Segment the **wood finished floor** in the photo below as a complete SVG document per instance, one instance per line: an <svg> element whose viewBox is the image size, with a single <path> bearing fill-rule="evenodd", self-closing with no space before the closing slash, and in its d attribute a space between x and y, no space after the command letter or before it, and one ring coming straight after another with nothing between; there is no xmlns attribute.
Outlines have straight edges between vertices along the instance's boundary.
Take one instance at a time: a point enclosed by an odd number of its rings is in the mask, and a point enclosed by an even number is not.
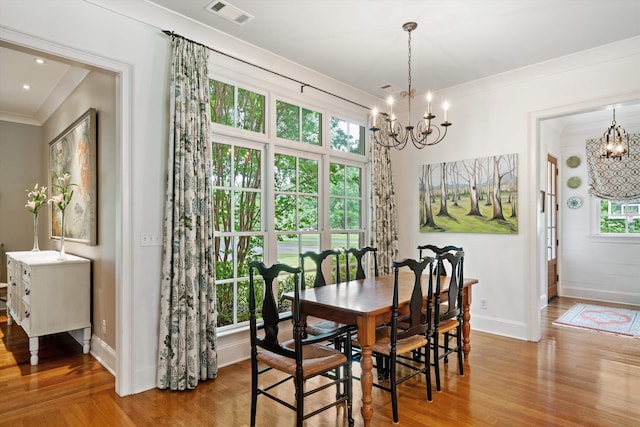
<svg viewBox="0 0 640 427"><path fill-rule="evenodd" d="M543 326L542 339L538 344L472 331L472 354L465 366L465 377L458 376L455 362L443 374L443 392L434 394L433 403L425 400L424 379L406 382L399 387L400 426L640 426L640 340L552 325L552 321L579 300L560 297L542 312ZM247 426L249 421L250 367L247 361L220 369L218 379L200 384L195 391L183 392L152 390L132 396L120 397L114 392L115 378L89 355L83 355L80 346L65 333L42 338L40 346L40 365L30 366L27 339L19 325L7 326L5 312L0 313L0 426ZM292 426L295 414L270 401L261 397L258 402L258 426ZM392 424L390 395L374 388L374 427ZM331 409L310 419L305 426L345 426L344 407ZM354 381L356 425L363 425L360 413L360 384Z"/></svg>

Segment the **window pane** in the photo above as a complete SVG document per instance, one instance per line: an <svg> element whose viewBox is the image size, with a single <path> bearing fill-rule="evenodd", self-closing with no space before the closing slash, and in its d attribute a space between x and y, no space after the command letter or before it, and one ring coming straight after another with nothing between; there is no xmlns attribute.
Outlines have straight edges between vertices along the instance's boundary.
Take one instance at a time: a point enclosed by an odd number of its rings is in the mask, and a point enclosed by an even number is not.
<svg viewBox="0 0 640 427"><path fill-rule="evenodd" d="M301 109L299 107L282 101L276 101L276 114L277 116L276 131L277 137L295 141L300 141L300 130L299 125L300 117L299 113Z"/></svg>
<svg viewBox="0 0 640 427"><path fill-rule="evenodd" d="M640 218L636 218L634 219L628 223L628 231L629 233L633 233L635 234L640 233Z"/></svg>
<svg viewBox="0 0 640 427"><path fill-rule="evenodd" d="M243 129L261 133L265 133L265 96L244 89L238 88L238 105L237 109L238 113L238 122L237 127Z"/></svg>
<svg viewBox="0 0 640 427"><path fill-rule="evenodd" d="M602 233L625 233L625 219L621 218L613 219L614 218L601 217L600 225L600 229Z"/></svg>
<svg viewBox="0 0 640 427"><path fill-rule="evenodd" d="M285 293L294 291L295 282L294 281L294 275L288 275L283 273L278 277L277 284L278 312L281 313L291 311L291 301L283 299L282 296Z"/></svg>
<svg viewBox="0 0 640 427"><path fill-rule="evenodd" d="M316 194L318 193L318 162L315 160L303 159L299 159L299 192L303 193Z"/></svg>
<svg viewBox="0 0 640 427"><path fill-rule="evenodd" d="M317 234L302 234L301 237L301 252L303 253L309 251L320 252L320 236Z"/></svg>
<svg viewBox="0 0 640 427"><path fill-rule="evenodd" d="M336 198L332 197L330 200L329 214L330 222L330 229L345 229L345 200L341 198Z"/></svg>
<svg viewBox="0 0 640 427"><path fill-rule="evenodd" d="M275 229L278 231L297 230L296 210L296 200L295 196L285 195L277 195L275 198Z"/></svg>
<svg viewBox="0 0 640 427"><path fill-rule="evenodd" d="M240 191L234 192L235 198L235 218L234 231L261 231L261 212L260 193L256 192Z"/></svg>
<svg viewBox="0 0 640 427"><path fill-rule="evenodd" d="M231 191L227 190L214 190L213 200L214 206L214 226L216 231L227 232L231 231L230 217L231 207Z"/></svg>
<svg viewBox="0 0 640 427"><path fill-rule="evenodd" d="M277 250L277 258L279 263L283 263L287 264L291 266L295 266L299 265L299 235L278 235Z"/></svg>
<svg viewBox="0 0 640 427"><path fill-rule="evenodd" d="M230 186L231 164L231 148L228 144L214 143L212 149L213 186Z"/></svg>
<svg viewBox="0 0 640 427"><path fill-rule="evenodd" d="M349 196L354 196L358 197L361 193L361 168L357 167L347 167L347 178L346 182L347 190L346 194Z"/></svg>
<svg viewBox="0 0 640 427"><path fill-rule="evenodd" d="M348 235L346 234L341 233L331 234L331 247L335 249L336 248L349 248L348 241Z"/></svg>
<svg viewBox="0 0 640 427"><path fill-rule="evenodd" d="M361 228L360 225L360 200L347 200L347 229L357 229Z"/></svg>
<svg viewBox="0 0 640 427"><path fill-rule="evenodd" d="M217 304L216 308L218 312L217 317L217 326L220 327L230 325L234 323L234 306L233 283L216 284L216 296Z"/></svg>
<svg viewBox="0 0 640 427"><path fill-rule="evenodd" d="M210 87L211 105L211 121L217 123L229 126L234 126L234 86L230 85L210 79L209 82Z"/></svg>
<svg viewBox="0 0 640 427"><path fill-rule="evenodd" d="M234 159L235 163L234 165L235 179L234 183L236 187L247 188L260 189L261 185L261 152L258 150L239 147L235 147Z"/></svg>
<svg viewBox="0 0 640 427"><path fill-rule="evenodd" d="M302 141L309 144L314 145L321 145L322 134L321 132L322 114L314 111L309 110L302 108Z"/></svg>
<svg viewBox="0 0 640 427"><path fill-rule="evenodd" d="M216 260L216 280L223 280L233 278L233 237L215 237L214 239Z"/></svg>
<svg viewBox="0 0 640 427"><path fill-rule="evenodd" d="M330 174L329 178L330 182L330 194L333 195L343 196L345 193L345 166L340 164L332 163L330 165Z"/></svg>
<svg viewBox="0 0 640 427"><path fill-rule="evenodd" d="M299 216L300 220L299 227L300 230L318 230L318 197L311 197L305 196L299 198Z"/></svg>
<svg viewBox="0 0 640 427"><path fill-rule="evenodd" d="M246 277L249 275L248 270L248 261L264 261L264 246L263 242L264 240L262 236L239 236L237 239L238 244L236 249L238 261L237 272L237 277Z"/></svg>
<svg viewBox="0 0 640 427"><path fill-rule="evenodd" d="M275 157L275 164L274 177L275 191L292 192L296 190L296 161L295 157L291 156L276 154Z"/></svg>
<svg viewBox="0 0 640 427"><path fill-rule="evenodd" d="M365 130L363 126L359 126L357 125L338 118L332 117L330 121L331 131L331 148L339 151L355 153L356 154L364 154L364 140Z"/></svg>
<svg viewBox="0 0 640 427"><path fill-rule="evenodd" d="M245 281L238 281L238 290L237 313L237 323L249 321L249 281L247 280ZM259 289L255 289L256 299L256 311L258 311L258 307L261 307L263 298L261 291L259 296L257 290ZM254 279L254 285L256 282L255 277Z"/></svg>

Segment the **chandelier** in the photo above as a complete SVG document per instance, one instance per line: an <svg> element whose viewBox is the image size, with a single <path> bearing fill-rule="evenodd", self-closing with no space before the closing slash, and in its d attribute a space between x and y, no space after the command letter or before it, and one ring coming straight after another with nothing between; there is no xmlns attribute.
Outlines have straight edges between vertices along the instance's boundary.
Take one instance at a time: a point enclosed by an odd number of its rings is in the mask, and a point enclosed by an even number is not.
<svg viewBox="0 0 640 427"><path fill-rule="evenodd" d="M437 117L432 114L431 106L432 96L429 91L426 96L427 108L423 117L414 127L411 123L411 105L412 99L415 95L415 91L412 87L411 60L411 32L417 28L417 22L407 22L402 27L408 34L408 90L402 92L400 96L408 98L408 112L407 125L403 126L393 113L393 97L388 98L389 109L388 113L382 111L379 118L377 111L373 110L372 126L370 129L374 142L382 146L402 150L410 140L417 149L437 144L445 138L448 127L452 125L447 119L448 102L443 103L444 121L438 126L431 121Z"/></svg>
<svg viewBox="0 0 640 427"><path fill-rule="evenodd" d="M601 151L600 158L611 158L621 160L624 155L629 155L629 137L625 129L617 124L615 118L615 109L613 109L613 120L611 126L605 131L600 139Z"/></svg>

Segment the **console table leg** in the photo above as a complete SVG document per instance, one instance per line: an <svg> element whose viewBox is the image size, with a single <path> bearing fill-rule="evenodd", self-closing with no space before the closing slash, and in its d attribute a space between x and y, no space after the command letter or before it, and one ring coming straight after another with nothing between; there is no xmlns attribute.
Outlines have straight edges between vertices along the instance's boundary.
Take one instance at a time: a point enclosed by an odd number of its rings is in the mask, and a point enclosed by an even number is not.
<svg viewBox="0 0 640 427"><path fill-rule="evenodd" d="M39 360L38 356L39 346L39 338L37 337L30 337L29 340L29 350L31 354L30 363L32 365L38 365Z"/></svg>

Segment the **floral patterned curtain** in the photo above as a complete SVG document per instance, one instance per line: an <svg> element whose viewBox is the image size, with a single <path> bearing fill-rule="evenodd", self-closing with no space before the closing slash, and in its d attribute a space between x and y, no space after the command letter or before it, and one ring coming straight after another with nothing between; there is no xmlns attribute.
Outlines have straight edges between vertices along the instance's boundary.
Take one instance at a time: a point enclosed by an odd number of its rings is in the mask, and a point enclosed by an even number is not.
<svg viewBox="0 0 640 427"><path fill-rule="evenodd" d="M160 389L182 390L195 388L200 380L215 378L217 374L215 268L213 254L212 149L210 138L210 112L208 66L209 50L205 47L174 35L170 87L170 125L164 229L157 384Z"/></svg>
<svg viewBox="0 0 640 427"><path fill-rule="evenodd" d="M629 134L629 156L623 156L621 160L617 160L610 158L600 158L601 139L589 139L586 143L586 148L589 184L589 193L602 199L620 201L633 201L640 200L640 134Z"/></svg>
<svg viewBox="0 0 640 427"><path fill-rule="evenodd" d="M390 154L390 149L379 145L371 140L371 181L372 185L371 198L372 217L371 224L371 245L377 248L379 271L380 275L392 273L391 266L392 261L397 260L398 250L397 219L397 212L394 188L393 188Z"/></svg>

